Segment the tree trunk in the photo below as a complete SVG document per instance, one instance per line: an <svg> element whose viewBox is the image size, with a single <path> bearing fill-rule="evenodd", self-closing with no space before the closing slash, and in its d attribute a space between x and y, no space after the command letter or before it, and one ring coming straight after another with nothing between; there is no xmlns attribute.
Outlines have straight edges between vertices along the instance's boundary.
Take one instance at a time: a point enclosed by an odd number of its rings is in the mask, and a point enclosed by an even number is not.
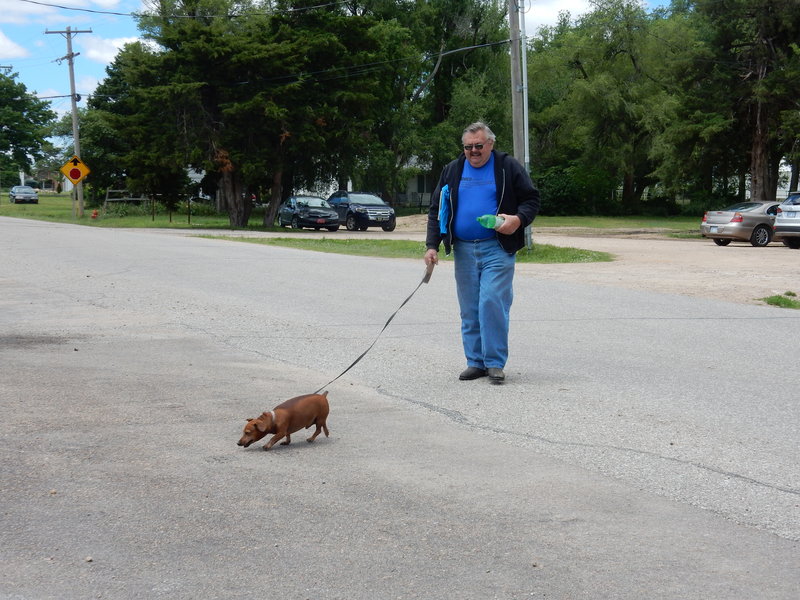
<svg viewBox="0 0 800 600"><path fill-rule="evenodd" d="M621 202L625 214L634 214L636 208L635 179L633 173L625 173L623 177L623 186Z"/></svg>
<svg viewBox="0 0 800 600"><path fill-rule="evenodd" d="M775 198L771 193L772 187L770 178L769 143L769 136L766 109L761 99L757 98L755 102L755 114L754 125L752 134L750 164L751 188L751 201L768 201ZM767 65L762 61L757 66L758 80L757 87L765 77L767 72Z"/></svg>
<svg viewBox="0 0 800 600"><path fill-rule="evenodd" d="M283 173L282 169L277 169L273 176L273 179L270 196L270 202L264 214L264 226L269 227L274 224L282 198L282 183Z"/></svg>
<svg viewBox="0 0 800 600"><path fill-rule="evenodd" d="M232 228L243 228L247 227L251 210L252 210L252 203L249 197L245 198L244 189L236 171L226 169L222 171L221 188L224 203L228 210L230 224Z"/></svg>
<svg viewBox="0 0 800 600"><path fill-rule="evenodd" d="M761 121L762 113L761 101L758 101L757 108L756 125L752 136L750 171L751 179L751 199L754 201L768 201L772 199L770 192L772 188L770 178L768 134Z"/></svg>
<svg viewBox="0 0 800 600"><path fill-rule="evenodd" d="M789 191L797 191L800 177L800 159L792 161L791 166L791 172L789 186Z"/></svg>

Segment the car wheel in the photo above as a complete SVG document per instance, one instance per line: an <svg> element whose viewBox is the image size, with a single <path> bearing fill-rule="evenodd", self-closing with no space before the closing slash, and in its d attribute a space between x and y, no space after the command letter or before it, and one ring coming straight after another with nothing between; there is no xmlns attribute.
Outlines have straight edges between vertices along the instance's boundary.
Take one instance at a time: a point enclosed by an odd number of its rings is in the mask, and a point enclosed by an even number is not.
<svg viewBox="0 0 800 600"><path fill-rule="evenodd" d="M354 215L351 214L347 216L346 221L346 229L349 231L354 231L358 230L358 226Z"/></svg>
<svg viewBox="0 0 800 600"><path fill-rule="evenodd" d="M397 222L393 221L387 225L382 226L383 231L390 232L395 230L396 226L396 223Z"/></svg>
<svg viewBox="0 0 800 600"><path fill-rule="evenodd" d="M714 243L718 245L719 246L725 246L730 245L731 241L730 239L714 238L713 239Z"/></svg>
<svg viewBox="0 0 800 600"><path fill-rule="evenodd" d="M301 229L300 223L298 218L297 216L293 216L291 223L292 228L295 229Z"/></svg>
<svg viewBox="0 0 800 600"><path fill-rule="evenodd" d="M334 232L338 231L339 227L337 226L332 226L327 228L329 232Z"/></svg>
<svg viewBox="0 0 800 600"><path fill-rule="evenodd" d="M763 247L768 245L772 239L772 232L770 228L764 225L758 225L753 231L750 238L751 245L758 247Z"/></svg>
<svg viewBox="0 0 800 600"><path fill-rule="evenodd" d="M791 238L783 238L783 244L792 249L800 249L800 238L789 237Z"/></svg>

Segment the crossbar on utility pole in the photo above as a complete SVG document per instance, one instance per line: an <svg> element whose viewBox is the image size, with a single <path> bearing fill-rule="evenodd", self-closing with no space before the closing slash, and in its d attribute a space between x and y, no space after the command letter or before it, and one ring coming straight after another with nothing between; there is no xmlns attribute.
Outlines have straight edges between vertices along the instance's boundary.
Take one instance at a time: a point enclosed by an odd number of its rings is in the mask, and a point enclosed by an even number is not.
<svg viewBox="0 0 800 600"><path fill-rule="evenodd" d="M80 55L72 52L72 37L80 33L92 33L92 29L86 30L74 30L68 26L65 31L52 31L46 30L44 34L59 34L65 36L67 43L67 55L58 60L62 60L66 58L68 61L70 82L71 96L72 119L74 154L80 158L80 147L77 104L77 97L75 87L74 66L73 57ZM83 189L82 180L75 185L78 207L78 216L83 218L84 212L84 206ZM75 216L75 209L73 204L73 216Z"/></svg>

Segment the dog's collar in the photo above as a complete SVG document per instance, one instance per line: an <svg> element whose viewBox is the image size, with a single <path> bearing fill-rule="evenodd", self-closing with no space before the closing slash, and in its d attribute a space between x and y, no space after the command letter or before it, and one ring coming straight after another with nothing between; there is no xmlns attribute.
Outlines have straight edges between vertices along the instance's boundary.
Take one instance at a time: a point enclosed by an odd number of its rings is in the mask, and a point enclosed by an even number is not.
<svg viewBox="0 0 800 600"><path fill-rule="evenodd" d="M264 414L266 414L271 416L273 423L275 420L275 415L274 411L268 411L268 412Z"/></svg>

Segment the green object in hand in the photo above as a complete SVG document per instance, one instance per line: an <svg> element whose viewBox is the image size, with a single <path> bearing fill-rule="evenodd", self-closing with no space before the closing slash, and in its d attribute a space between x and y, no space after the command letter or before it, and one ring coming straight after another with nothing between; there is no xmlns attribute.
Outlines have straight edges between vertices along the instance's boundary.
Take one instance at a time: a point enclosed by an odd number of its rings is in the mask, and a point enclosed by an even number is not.
<svg viewBox="0 0 800 600"><path fill-rule="evenodd" d="M496 229L500 227L504 223L505 219L500 216L490 214L486 214L476 218L483 227L490 229Z"/></svg>

